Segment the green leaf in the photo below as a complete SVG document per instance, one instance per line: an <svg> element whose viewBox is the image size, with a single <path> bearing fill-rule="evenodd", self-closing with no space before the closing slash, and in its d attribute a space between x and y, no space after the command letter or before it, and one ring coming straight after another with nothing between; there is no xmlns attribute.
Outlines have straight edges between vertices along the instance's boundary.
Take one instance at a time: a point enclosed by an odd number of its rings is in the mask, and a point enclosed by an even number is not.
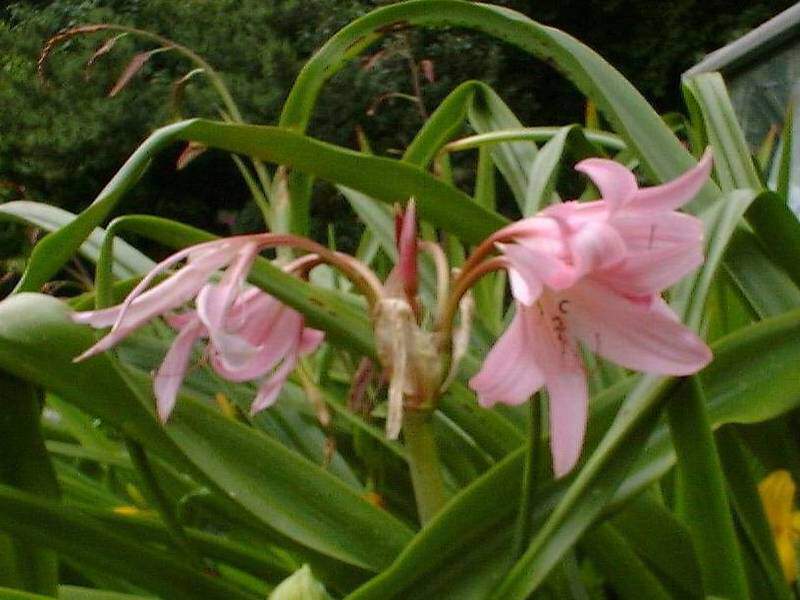
<svg viewBox="0 0 800 600"><path fill-rule="evenodd" d="M500 129L459 139L447 144L444 149L450 152L456 152L479 148L488 148L498 143L518 141L530 141L538 143L546 143L561 132L564 127L546 126L526 127L518 129ZM621 153L627 149L625 142L618 136L612 133L580 127L587 141L597 147Z"/></svg>
<svg viewBox="0 0 800 600"><path fill-rule="evenodd" d="M11 220L39 227L49 232L55 231L67 225L75 220L76 215L58 207L43 203L27 201L15 201L0 204L0 220ZM153 261L123 240L115 240L114 274L120 278L130 278L147 272L155 265ZM83 256L93 262L97 261L105 234L104 230L100 228L95 228L80 246L78 250Z"/></svg>
<svg viewBox="0 0 800 600"><path fill-rule="evenodd" d="M603 511L644 446L656 422L661 397L670 387L669 379L649 376L641 379L626 400L613 423L595 451L588 458L587 462L572 481L558 504L535 534L529 547L496 589L492 598L523 599L540 586L559 560L578 540L586 529L593 524Z"/></svg>
<svg viewBox="0 0 800 600"><path fill-rule="evenodd" d="M600 150L592 145L584 136L580 126L572 125L563 128L542 147L530 166L523 216L530 216L545 206L550 203L557 181L562 163L568 150L579 159L600 155Z"/></svg>
<svg viewBox="0 0 800 600"><path fill-rule="evenodd" d="M484 275L473 287L472 292L475 302L475 315L480 323L495 336L499 336L502 330L502 323L504 308L506 274L502 270ZM483 147L479 149L474 195L475 201L480 205L490 210L496 210L496 192L495 167L489 149ZM499 284L502 288L502 293L497 294Z"/></svg>
<svg viewBox="0 0 800 600"><path fill-rule="evenodd" d="M796 99L792 104L787 112L779 145L780 151L780 157L777 165L776 182L776 191L781 199L785 202L789 203L791 184L796 178L794 165L798 161L796 146L796 126L797 118L795 113L800 104Z"/></svg>
<svg viewBox="0 0 800 600"><path fill-rule="evenodd" d="M800 306L800 290L789 277L786 272L769 259L765 250L754 234L740 227L734 234L726 251L725 267L728 274L735 283L744 298L756 314L761 317L777 316Z"/></svg>
<svg viewBox="0 0 800 600"><path fill-rule="evenodd" d="M691 95L702 115L704 129L713 148L715 173L723 191L745 188L761 191L763 187L745 139L737 120L736 114L725 87L722 77L719 73L702 73L691 77L684 81L684 90Z"/></svg>
<svg viewBox="0 0 800 600"><path fill-rule="evenodd" d="M688 530L664 504L654 494L646 491L634 498L608 520L634 550L678 597L702 597L702 583L696 555Z"/></svg>
<svg viewBox="0 0 800 600"><path fill-rule="evenodd" d="M321 142L284 129L216 122L197 119L178 123L159 129L138 148L88 209L69 225L45 237L35 246L28 269L17 287L18 291L30 291L36 289L57 271L94 228L105 220L124 195L137 181L155 154L175 140L193 140L205 145L291 166L319 177L350 187L376 199L389 203L403 203L412 196L416 198L420 217L457 235L465 241L475 243L507 222L502 217L479 206L458 190L436 179L418 167L390 159L362 154Z"/></svg>
<svg viewBox="0 0 800 600"><path fill-rule="evenodd" d="M496 411L483 409L474 401L474 394L461 382L455 381L440 400L438 408L473 439L479 447L496 459L501 459L510 452L520 447L524 441L524 434Z"/></svg>
<svg viewBox="0 0 800 600"><path fill-rule="evenodd" d="M508 184L520 210L525 214L527 190L529 186L529 176L537 151L537 144L524 140L494 144L491 149L492 158ZM469 122L478 133L485 134L499 130L520 129L522 125L510 109L493 89L483 84L471 105L469 112Z"/></svg>
<svg viewBox="0 0 800 600"><path fill-rule="evenodd" d="M800 382L793 367L800 361L800 310L795 310L739 330L712 344L715 360L706 367L700 375L706 397L709 419L714 429L729 423L747 424L765 422L800 406ZM667 428L660 425L649 441L645 458L639 462L615 497L614 504L618 505L650 486L667 472L675 461L674 454Z"/></svg>
<svg viewBox="0 0 800 600"><path fill-rule="evenodd" d="M38 594L34 594L25 592L15 589L1 587L0 590L0 600L52 600L52 596L45 596Z"/></svg>
<svg viewBox="0 0 800 600"><path fill-rule="evenodd" d="M784 201L775 193L767 192L759 195L746 212L745 216L754 233L775 263L784 269L796 285L800 285L800 222Z"/></svg>
<svg viewBox="0 0 800 600"><path fill-rule="evenodd" d="M665 123L623 76L593 51L572 37L558 30L538 24L521 14L502 7L456 0L413 0L380 8L349 24L330 39L306 64L297 79L284 106L280 124L303 132L307 126L324 83L365 48L393 29L393 25L437 27L442 26L464 27L486 33L551 63L594 102L607 120L641 158L648 173L661 181L672 179L692 167L694 161ZM706 204L714 197L714 187L711 183L695 202L698 206Z"/></svg>
<svg viewBox="0 0 800 600"><path fill-rule="evenodd" d="M614 590L622 600L637 600L645 598L650 599L669 600L670 596L644 562L640 559L621 534L611 524L603 523L589 530L582 539L581 546L606 577Z"/></svg>
<svg viewBox="0 0 800 600"><path fill-rule="evenodd" d="M521 473L522 453L518 450L493 467L450 501L403 550L391 567L385 570L348 596L348 600L386 600L397 597L409 597L407 591L419 582L423 582L437 572L450 570L466 558L465 549L477 546L485 547L489 532L497 531L497 526L509 517L514 505L513 500L519 493L519 480L513 476ZM510 543L511 537L509 532L506 536L506 542ZM502 556L502 552L493 552L495 556Z"/></svg>
<svg viewBox="0 0 800 600"><path fill-rule="evenodd" d="M292 573L295 567L284 555L274 551L269 547L245 545L219 535L214 535L198 529L186 528L187 536L204 556L238 568L258 578L271 583L277 583ZM171 536L164 525L152 519L133 516L122 516L111 512L98 510L94 508L81 508L93 518L104 523L107 528L135 539L145 539L156 544L168 544Z"/></svg>
<svg viewBox="0 0 800 600"><path fill-rule="evenodd" d="M23 381L0 372L0 396L2 403L0 410L0 482L43 497L57 498L60 494L52 464L45 448L39 423L41 412L39 395L34 387ZM31 545L24 540L12 540L16 569L22 588L32 592L54 595L58 581L58 561L56 556L46 548Z"/></svg>
<svg viewBox="0 0 800 600"><path fill-rule="evenodd" d="M705 227L706 246L705 251L706 258L703 267L695 276L686 278L673 288L671 305L689 326L695 329L699 328L707 296L718 267L722 263L725 252L742 216L756 196L757 192L750 190L734 190L722 195L718 202L702 212L700 216Z"/></svg>
<svg viewBox="0 0 800 600"><path fill-rule="evenodd" d="M690 530L699 561L706 593L734 599L745 600L750 597L741 553L736 536L720 461L711 431L703 389L697 377L687 380L687 393L671 400L666 407L670 430L677 457L678 486L676 494L678 509Z"/></svg>
<svg viewBox="0 0 800 600"><path fill-rule="evenodd" d="M58 596L59 600L153 600L153 598L148 596L142 596L80 587L65 585L59 586L59 592Z"/></svg>
<svg viewBox="0 0 800 600"><path fill-rule="evenodd" d="M733 427L725 427L717 432L716 439L722 467L728 486L729 496L743 540L749 546L756 558L752 566L760 571L766 583L770 597L786 600L790 600L792 596L784 576L777 554L772 532L766 517L757 485L758 481L754 472L752 461L738 435Z"/></svg>
<svg viewBox="0 0 800 600"><path fill-rule="evenodd" d="M59 600L155 600L155 598L148 596L133 595L115 592L72 586L59 586L58 593ZM5 588L0 588L0 600L52 600L53 596L44 596L36 594L31 594L17 590Z"/></svg>
<svg viewBox="0 0 800 600"><path fill-rule="evenodd" d="M55 415L59 423L70 436L80 443L81 447L101 453L107 453L111 455L126 454L120 443L111 440L91 417L74 406L53 394L46 394L46 405L51 414Z"/></svg>
<svg viewBox="0 0 800 600"><path fill-rule="evenodd" d="M403 155L403 161L424 168L428 166L442 146L457 132L463 128L468 108L477 89L484 84L478 82L468 81L459 85L444 99L430 116L407 148Z"/></svg>
<svg viewBox="0 0 800 600"><path fill-rule="evenodd" d="M176 560L167 552L155 549L140 542L113 532L84 513L72 508L0 485L0 528L33 543L53 548L59 552L131 582L164 597L190 600L200 596L207 599L243 600L256 598L219 579L195 570Z"/></svg>
<svg viewBox="0 0 800 600"><path fill-rule="evenodd" d="M146 443L149 448L181 470L190 470L190 465L178 448L166 435L153 416L152 408L143 406L127 389L115 373L107 356L99 356L84 362L75 364L71 361L96 341L91 329L73 324L68 316L68 307L54 298L36 294L17 294L0 303L0 370L54 391L62 398L87 413L115 426L123 433Z"/></svg>
<svg viewBox="0 0 800 600"><path fill-rule="evenodd" d="M174 418L167 426L170 436L207 476L235 502L272 527L305 545L346 562L369 569L379 569L389 564L411 537L411 531L389 514L369 503L351 488L313 463L285 449L282 445L239 424L222 418L212 410L196 403L183 402L178 405ZM261 457L261 460L241 460L242 456ZM215 440L210 448L208 440Z"/></svg>

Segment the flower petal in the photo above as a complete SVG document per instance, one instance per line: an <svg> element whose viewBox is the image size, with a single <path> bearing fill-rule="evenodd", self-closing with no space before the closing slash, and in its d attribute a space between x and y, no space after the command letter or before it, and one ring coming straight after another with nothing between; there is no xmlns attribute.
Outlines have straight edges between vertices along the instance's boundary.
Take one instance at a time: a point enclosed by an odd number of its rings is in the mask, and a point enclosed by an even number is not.
<svg viewBox="0 0 800 600"><path fill-rule="evenodd" d="M614 213L627 203L634 195L638 188L636 179L632 172L621 164L611 160L595 158L590 158L577 163L574 169L588 175L598 188L604 201L608 203L609 212Z"/></svg>
<svg viewBox="0 0 800 600"><path fill-rule="evenodd" d="M532 305L542 293L543 284L553 289L563 289L573 284L576 278L576 272L574 268L554 255L519 244L502 244L498 243L497 246L509 263L509 272L512 288L512 293L516 300L527 306Z"/></svg>
<svg viewBox="0 0 800 600"><path fill-rule="evenodd" d="M279 346L265 345L256 349L251 354L241 353L238 357L231 352L228 346L228 352L224 353L213 347L214 354L211 359L211 364L215 372L229 381L240 382L256 379L266 374L285 356L292 343L291 341L286 341Z"/></svg>
<svg viewBox="0 0 800 600"><path fill-rule="evenodd" d="M617 231L608 224L601 222L595 222L584 225L570 237L569 242L576 279L595 270L606 268L619 263L625 258L627 252L625 243Z"/></svg>
<svg viewBox="0 0 800 600"><path fill-rule="evenodd" d="M88 323L106 323L112 314L117 314L111 332L82 354L73 360L77 362L93 356L111 348L147 322L184 304L193 297L214 271L222 265L225 257L211 252L207 252L158 285L131 300L133 291L120 307L114 307L103 312L97 311L84 320Z"/></svg>
<svg viewBox="0 0 800 600"><path fill-rule="evenodd" d="M249 242L239 248L232 263L228 267L217 285L203 287L204 297L202 311L198 301L198 315L208 328L212 335L216 332L225 328L228 314L237 296L242 290L245 278L258 253L258 245L254 242Z"/></svg>
<svg viewBox="0 0 800 600"><path fill-rule="evenodd" d="M159 263L138 283L121 304L121 311L115 324L114 329L121 327L129 309L135 301L139 300L141 305L151 306L157 302L166 290L180 289L185 290L193 289L192 297L202 283L198 283L194 289L191 285L199 280L203 282L216 270L229 261L231 245L226 239L197 246L192 246L175 253ZM187 264L175 274L153 288L145 292L147 288L158 275L176 263L187 258ZM147 302L140 301L147 296ZM205 277L200 276L204 273Z"/></svg>
<svg viewBox="0 0 800 600"><path fill-rule="evenodd" d="M555 477L561 477L572 469L579 458L586 428L588 392L584 368L570 325L559 297L548 294L542 299L542 311L529 311L529 317L536 320L536 332L534 350L544 377L544 382L549 398L550 443Z"/></svg>
<svg viewBox="0 0 800 600"><path fill-rule="evenodd" d="M597 276L625 295L642 295L659 293L677 282L703 263L703 224L697 218L677 212L640 214L613 219L613 226L620 234L628 249L625 259Z"/></svg>
<svg viewBox="0 0 800 600"><path fill-rule="evenodd" d="M196 310L186 310L179 313L168 313L162 316L163 318L170 327L176 330L180 330L193 322L197 317Z"/></svg>
<svg viewBox="0 0 800 600"><path fill-rule="evenodd" d="M204 326L197 318L186 324L176 336L154 378L154 394L156 399L157 411L159 418L162 423L166 422L174 407L179 389L186 374L193 344L204 332Z"/></svg>
<svg viewBox="0 0 800 600"><path fill-rule="evenodd" d="M320 346L324 339L325 333L322 331L304 326L301 336L298 352L302 356L312 353Z"/></svg>
<svg viewBox="0 0 800 600"><path fill-rule="evenodd" d="M485 407L491 407L497 402L512 405L521 404L543 385L544 377L538 364L533 346L536 333L528 330L534 322L526 312L538 311L538 307L528 308L518 303L514 317L509 326L488 354L479 373L472 377L469 382L470 387L478 394L479 403Z"/></svg>
<svg viewBox="0 0 800 600"><path fill-rule="evenodd" d="M270 406L275 402L280 392L288 377L295 368L297 360L296 347L294 351L289 353L275 372L263 382L258 391L256 397L251 405L250 414L253 415Z"/></svg>
<svg viewBox="0 0 800 600"><path fill-rule="evenodd" d="M653 306L627 298L600 284L585 279L564 295L569 303L565 306L572 331L592 351L625 367L642 372L669 375L690 375L702 369L713 358L710 349L696 334L679 322L660 298L656 297Z"/></svg>
<svg viewBox="0 0 800 600"><path fill-rule="evenodd" d="M549 400L550 442L553 461L553 470L556 477L561 477L571 471L580 457L587 423L588 391L585 373L579 364L572 368L565 368L561 368L553 372L548 372L546 384Z"/></svg>
<svg viewBox="0 0 800 600"><path fill-rule="evenodd" d="M673 180L661 185L639 189L629 203L626 209L638 211L668 211L675 210L694 198L709 178L713 161L710 147L695 167Z"/></svg>

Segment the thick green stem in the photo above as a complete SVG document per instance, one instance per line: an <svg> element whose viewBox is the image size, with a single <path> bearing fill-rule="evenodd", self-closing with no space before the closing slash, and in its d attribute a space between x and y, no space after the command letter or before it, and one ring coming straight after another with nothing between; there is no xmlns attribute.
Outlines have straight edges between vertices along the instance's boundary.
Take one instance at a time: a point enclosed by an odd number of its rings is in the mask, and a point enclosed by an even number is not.
<svg viewBox="0 0 800 600"><path fill-rule="evenodd" d="M432 427L430 411L408 411L404 417L403 432L404 440L408 455L408 459L413 487L420 520L423 526L443 507L446 501L446 496L438 454Z"/></svg>

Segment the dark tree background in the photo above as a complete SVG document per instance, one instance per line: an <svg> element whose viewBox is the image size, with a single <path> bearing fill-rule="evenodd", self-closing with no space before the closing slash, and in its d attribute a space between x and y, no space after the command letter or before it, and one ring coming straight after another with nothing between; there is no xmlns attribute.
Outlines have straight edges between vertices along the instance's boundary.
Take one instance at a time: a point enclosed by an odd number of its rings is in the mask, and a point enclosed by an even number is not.
<svg viewBox="0 0 800 600"><path fill-rule="evenodd" d="M154 129L179 117L169 103L172 84L192 67L174 53L156 54L121 94L109 99L106 94L135 53L153 47L138 39L124 38L88 72L86 61L109 34L78 37L61 46L49 59L46 86L36 78L36 61L44 41L63 28L98 22L129 24L165 35L197 51L223 74L248 121L273 124L293 80L306 59L337 29L383 2L363 0L60 0L6 4L0 14L0 201L25 198L55 204L77 212L87 205L133 150ZM336 76L323 92L310 134L340 144L354 147L356 126L363 128L377 153L390 153L405 146L423 120L417 105L395 97L379 104L374 115L369 110L383 93L412 93L407 56L432 62L436 78L422 87L425 105L430 111L457 83L470 78L483 79L498 91L526 124L560 124L583 120L584 99L547 66L507 46L471 32L451 31L415 31L387 39L371 51L381 55L368 67L355 63ZM743 10L721 0L508 0L496 2L575 35L617 66L660 111L681 110L679 75L708 52L728 42L792 4L790 0L750 2ZM178 147L160 157L126 202L124 210L159 214L220 232L227 230L219 211L231 211L238 215L236 230L256 228L257 214L234 165L224 153L207 152L182 171L174 170ZM218 117L219 102L199 76L188 86L181 114ZM316 222L337 221L346 230L349 217L343 203L328 186L319 187L314 201ZM15 255L25 243L17 227L0 229L0 254Z"/></svg>

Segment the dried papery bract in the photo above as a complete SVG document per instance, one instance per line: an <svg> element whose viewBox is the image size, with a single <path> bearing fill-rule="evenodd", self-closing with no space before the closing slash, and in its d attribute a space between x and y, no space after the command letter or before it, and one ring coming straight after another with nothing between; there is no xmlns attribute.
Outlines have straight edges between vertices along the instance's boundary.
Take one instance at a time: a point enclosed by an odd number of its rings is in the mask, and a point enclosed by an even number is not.
<svg viewBox="0 0 800 600"><path fill-rule="evenodd" d="M389 372L388 412L386 431L390 440L398 437L402 424L404 407L415 409L431 408L438 394L442 376L442 366L441 353L435 333L423 331L418 325L412 307L402 298L383 298L375 306L374 326L376 346L381 363Z"/></svg>

